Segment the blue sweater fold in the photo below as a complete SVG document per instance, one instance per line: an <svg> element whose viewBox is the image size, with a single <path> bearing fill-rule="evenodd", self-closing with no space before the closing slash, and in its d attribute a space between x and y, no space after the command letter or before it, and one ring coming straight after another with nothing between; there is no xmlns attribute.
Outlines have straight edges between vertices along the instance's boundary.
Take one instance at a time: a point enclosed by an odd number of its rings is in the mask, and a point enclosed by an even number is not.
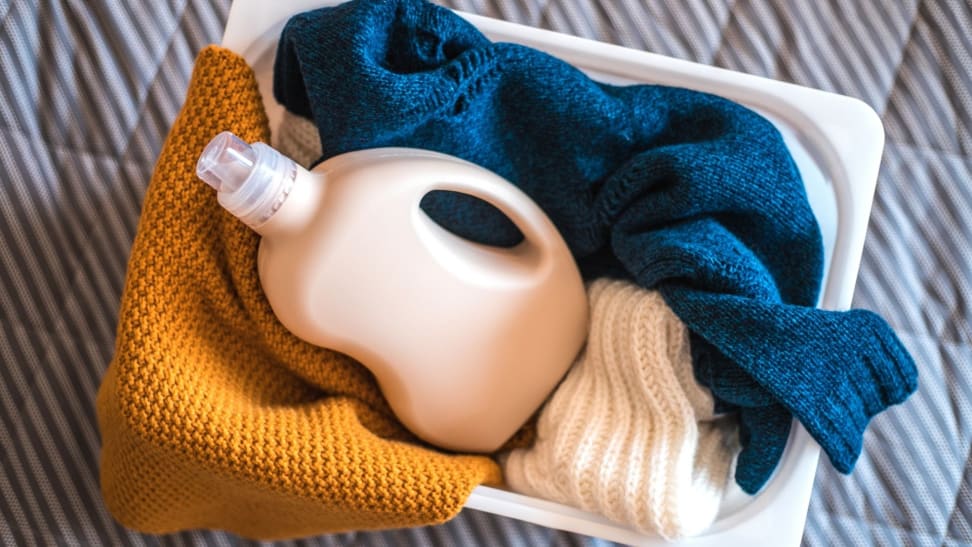
<svg viewBox="0 0 972 547"><path fill-rule="evenodd" d="M658 290L691 331L696 376L713 391L721 408L740 413L743 449L734 478L749 493L760 489L775 469L789 433L792 416L801 421L840 472L849 472L860 452L863 433L870 418L917 389L916 366L884 320L867 311L834 312L815 309L823 269L822 239L799 173L775 127L756 113L719 97L683 89L648 85L619 87L598 83L556 58L516 44L492 43L454 13L421 0L358 0L292 17L283 31L275 64L274 95L288 110L315 120L323 146L323 159L352 150L385 146L403 146L436 150L480 164L518 185L546 211L565 239L585 277L615 276ZM495 245L514 245L521 236L507 218L477 199L438 191L425 197L421 206L436 222L467 238Z"/></svg>

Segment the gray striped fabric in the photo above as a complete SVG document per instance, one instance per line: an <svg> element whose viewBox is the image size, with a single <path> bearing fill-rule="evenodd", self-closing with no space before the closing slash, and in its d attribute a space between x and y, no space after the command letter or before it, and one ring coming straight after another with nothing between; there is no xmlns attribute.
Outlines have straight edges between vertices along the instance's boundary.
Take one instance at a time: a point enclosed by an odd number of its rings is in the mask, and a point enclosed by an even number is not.
<svg viewBox="0 0 972 547"><path fill-rule="evenodd" d="M804 538L808 545L972 545L972 302L972 38L972 6L966 1L869 0L817 2L760 0L451 0L447 5L469 11L861 97L883 116L888 138L855 305L876 310L890 320L920 363L921 389L909 402L877 418L865 438L865 452L852 476L843 477L821 463ZM95 544L234 545L248 542L219 532L190 532L158 538L132 533L115 524L102 505L97 480L99 441L93 408L96 389L112 351L119 296L143 193L168 127L180 106L195 53L205 44L218 41L228 8L227 1L112 2L0 0L0 541L4 544ZM468 510L444 526L401 531L336 535L279 545L517 544L586 545L603 542Z"/></svg>

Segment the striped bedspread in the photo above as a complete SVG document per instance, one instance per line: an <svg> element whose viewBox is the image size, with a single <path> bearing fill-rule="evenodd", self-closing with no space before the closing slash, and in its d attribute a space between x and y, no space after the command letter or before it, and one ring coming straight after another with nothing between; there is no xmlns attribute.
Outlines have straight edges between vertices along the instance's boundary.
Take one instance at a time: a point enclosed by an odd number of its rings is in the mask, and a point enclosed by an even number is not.
<svg viewBox="0 0 972 547"><path fill-rule="evenodd" d="M808 545L972 545L972 236L972 6L967 0L860 0L842 1L726 0L454 0L445 3L459 9L855 96L870 104L884 119L887 141L855 303L886 316L916 357L921 373L921 389L909 402L875 419L865 439L865 451L852 475L840 476L823 461L817 475L804 540ZM167 130L180 106L195 53L220 37L229 1L0 0L0 540L1 544L223 545L248 543L225 533L198 531L163 537L142 536L119 527L103 507L98 486L98 439L93 399L110 356L127 258L146 185ZM297 542L302 545L594 545L601 541L467 510L447 525L414 530L336 535Z"/></svg>

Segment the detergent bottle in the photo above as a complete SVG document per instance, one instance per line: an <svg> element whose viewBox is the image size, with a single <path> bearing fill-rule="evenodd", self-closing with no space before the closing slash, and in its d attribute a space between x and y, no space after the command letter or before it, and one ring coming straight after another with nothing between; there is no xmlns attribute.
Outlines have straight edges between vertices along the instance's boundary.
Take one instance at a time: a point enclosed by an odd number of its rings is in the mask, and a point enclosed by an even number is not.
<svg viewBox="0 0 972 547"><path fill-rule="evenodd" d="M521 427L558 384L584 343L587 331L587 301L581 277L566 244L542 210L518 188L486 169L448 155L418 149L382 148L339 154L308 171L264 143L247 144L229 132L219 134L200 155L196 174L217 190L220 204L261 235L257 265L260 281L273 312L287 329L306 342L346 353L371 370L398 420L421 439L443 448L466 452L493 452ZM523 241L510 249L486 246L461 238L438 225L418 207L422 197L433 189L460 192L487 201L509 217L525 236Z"/></svg>

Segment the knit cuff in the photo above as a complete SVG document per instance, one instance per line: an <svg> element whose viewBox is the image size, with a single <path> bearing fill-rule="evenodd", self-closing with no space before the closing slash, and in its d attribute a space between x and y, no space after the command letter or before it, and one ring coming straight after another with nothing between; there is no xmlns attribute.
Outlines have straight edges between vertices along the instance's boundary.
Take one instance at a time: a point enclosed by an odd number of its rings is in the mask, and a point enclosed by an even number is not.
<svg viewBox="0 0 972 547"><path fill-rule="evenodd" d="M662 290L675 313L732 363L724 363L717 379L729 375L733 366L750 376L765 389L766 397L762 402L756 389L743 393L752 400L740 400L742 407L781 405L800 421L817 441L840 472L850 472L861 450L863 433L871 417L892 405L901 402L917 388L917 373L914 362L888 325L878 315L865 311L838 312L761 301L734 295L718 295L667 284ZM746 383L728 384L713 383L713 393L721 399L739 397L732 390Z"/></svg>
<svg viewBox="0 0 972 547"><path fill-rule="evenodd" d="M885 321L879 316L867 310L853 310L842 315L848 331L856 337L870 343L859 345L861 351L855 355L848 355L841 367L842 389L829 390L823 407L835 409L829 413L822 413L817 420L807 420L806 427L827 453L833 466L842 473L850 473L862 449L864 431L872 418L889 407L903 402L918 386L916 367L909 353Z"/></svg>
<svg viewBox="0 0 972 547"><path fill-rule="evenodd" d="M740 408L740 443L743 448L737 460L734 478L742 490L752 496L761 490L772 476L781 458L788 439L793 417L786 409L778 404L765 407Z"/></svg>

